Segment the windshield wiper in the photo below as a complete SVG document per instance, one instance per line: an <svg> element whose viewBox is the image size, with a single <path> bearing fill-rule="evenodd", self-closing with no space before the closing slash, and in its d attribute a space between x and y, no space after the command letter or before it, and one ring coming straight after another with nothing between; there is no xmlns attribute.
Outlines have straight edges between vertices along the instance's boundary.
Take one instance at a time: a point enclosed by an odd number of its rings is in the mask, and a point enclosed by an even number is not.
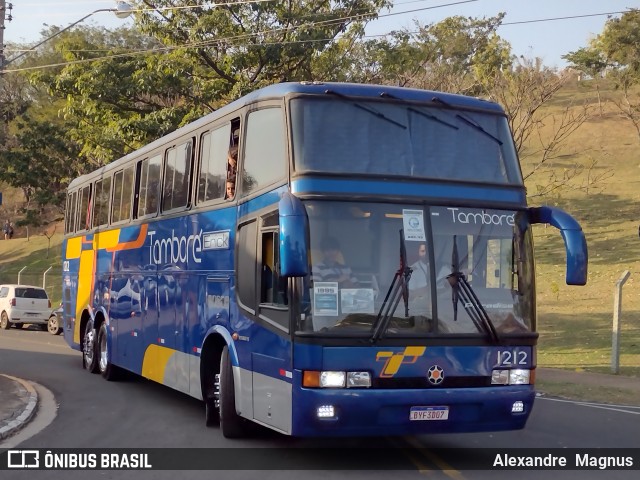
<svg viewBox="0 0 640 480"><path fill-rule="evenodd" d="M373 115L377 117L395 125L401 128L406 130L408 127L386 116L381 112L371 107L362 104L345 95L340 93L333 90L327 89L324 94L329 94L348 100L352 105Z"/></svg>
<svg viewBox="0 0 640 480"><path fill-rule="evenodd" d="M478 330L478 331L487 333L494 343L499 343L499 338L496 329L478 297L464 275L459 269L456 235L453 238L452 265L452 273L446 277L452 289L452 297L454 312L454 321L457 321L457 304L460 300L467 313Z"/></svg>
<svg viewBox="0 0 640 480"><path fill-rule="evenodd" d="M477 122L475 120L460 113L456 113L456 118L460 119L465 123L493 140L497 143L502 146L503 142L498 138L492 134L488 132ZM432 101L439 103L448 107L453 108L449 103L437 97L433 97Z"/></svg>
<svg viewBox="0 0 640 480"><path fill-rule="evenodd" d="M372 328L372 335L369 341L373 344L377 342L385 333L389 325L391 319L400 301L401 297L404 299L405 311L405 317L409 316L408 312L409 296L408 283L411 277L412 269L407 266L406 257L406 249L403 229L400 229L400 264L399 268L395 273L393 280L382 304Z"/></svg>
<svg viewBox="0 0 640 480"><path fill-rule="evenodd" d="M408 106L407 109L413 113L432 120L436 122L456 130L459 130L459 127L443 120L429 112L424 112L415 108L411 106ZM409 103L404 100L397 97L386 92L380 93L380 96L386 98L391 98L395 100L398 100L404 103Z"/></svg>

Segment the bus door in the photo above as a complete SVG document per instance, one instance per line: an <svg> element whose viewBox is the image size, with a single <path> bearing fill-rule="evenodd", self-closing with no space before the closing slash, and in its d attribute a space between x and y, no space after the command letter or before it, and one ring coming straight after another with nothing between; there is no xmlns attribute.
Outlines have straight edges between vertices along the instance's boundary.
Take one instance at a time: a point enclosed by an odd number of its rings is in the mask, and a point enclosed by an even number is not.
<svg viewBox="0 0 640 480"><path fill-rule="evenodd" d="M254 413L255 419L287 432L291 432L292 371L291 341L289 335L289 308L287 278L280 278L279 255L278 213L263 218L258 247L261 251L257 261L260 270L258 314L259 322L265 326L260 333L262 337L252 342Z"/></svg>
<svg viewBox="0 0 640 480"><path fill-rule="evenodd" d="M254 419L284 432L291 432L292 398L292 357L291 352L289 303L286 278L280 278L279 269L278 213L275 211L240 227L238 235L237 288L240 307L249 313L254 320L247 328L236 328L233 316L231 320L232 329L250 342L236 342L241 368L250 361L251 375L252 404L246 405L246 397L239 399L239 411L247 416L252 409ZM250 350L248 359L245 353L246 346Z"/></svg>

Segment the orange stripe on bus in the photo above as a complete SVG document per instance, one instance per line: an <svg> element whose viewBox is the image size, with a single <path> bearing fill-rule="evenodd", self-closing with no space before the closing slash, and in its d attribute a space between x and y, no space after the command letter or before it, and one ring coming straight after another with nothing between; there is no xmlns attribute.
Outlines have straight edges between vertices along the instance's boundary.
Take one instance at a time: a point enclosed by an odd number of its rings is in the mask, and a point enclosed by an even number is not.
<svg viewBox="0 0 640 480"><path fill-rule="evenodd" d="M134 249L139 248L143 246L147 236L148 224L143 224L140 229L138 237L134 240L129 242L119 243L112 247L105 249L109 252L113 252L121 250Z"/></svg>

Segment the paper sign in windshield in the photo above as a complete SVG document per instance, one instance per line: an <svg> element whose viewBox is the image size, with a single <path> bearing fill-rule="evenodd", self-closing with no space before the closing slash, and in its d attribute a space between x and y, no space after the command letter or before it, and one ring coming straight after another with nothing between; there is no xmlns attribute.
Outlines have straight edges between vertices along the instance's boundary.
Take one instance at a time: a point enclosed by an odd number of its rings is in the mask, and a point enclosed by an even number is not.
<svg viewBox="0 0 640 480"><path fill-rule="evenodd" d="M338 316L338 282L315 282L314 288L313 311L314 315L323 316Z"/></svg>
<svg viewBox="0 0 640 480"><path fill-rule="evenodd" d="M424 226L423 213L421 210L415 210L403 209L403 224L405 241L426 241Z"/></svg>
<svg viewBox="0 0 640 480"><path fill-rule="evenodd" d="M351 313L365 313L374 314L374 289L342 289L340 293L341 295L341 311L343 315Z"/></svg>

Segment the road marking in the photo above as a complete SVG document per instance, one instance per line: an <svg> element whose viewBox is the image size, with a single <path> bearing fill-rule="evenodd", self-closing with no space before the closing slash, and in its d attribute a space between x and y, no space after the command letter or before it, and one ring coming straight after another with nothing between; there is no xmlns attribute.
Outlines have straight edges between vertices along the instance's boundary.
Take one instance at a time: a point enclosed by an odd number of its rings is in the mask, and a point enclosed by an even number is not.
<svg viewBox="0 0 640 480"><path fill-rule="evenodd" d="M552 401L562 403L569 403L582 406L626 413L637 415L640 415L640 406L621 405L607 404L591 402L586 402L560 399L544 397L538 397L539 399L544 400Z"/></svg>
<svg viewBox="0 0 640 480"><path fill-rule="evenodd" d="M454 480L464 480L464 476L457 470L451 466L437 455L432 452L420 444L415 438L409 437L403 437L403 440L412 447L416 449L417 452L421 454L434 464L446 475ZM428 470L424 471L420 469L420 473L432 473ZM418 465L415 461L416 465Z"/></svg>

